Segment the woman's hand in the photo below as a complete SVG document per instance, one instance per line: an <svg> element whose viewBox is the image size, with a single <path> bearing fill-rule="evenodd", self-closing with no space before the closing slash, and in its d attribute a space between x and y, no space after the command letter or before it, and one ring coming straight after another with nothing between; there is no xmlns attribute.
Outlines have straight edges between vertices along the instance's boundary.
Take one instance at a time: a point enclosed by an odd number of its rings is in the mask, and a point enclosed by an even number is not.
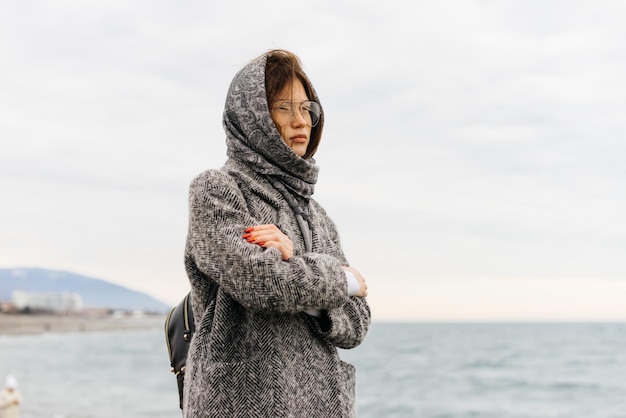
<svg viewBox="0 0 626 418"><path fill-rule="evenodd" d="M257 225L246 229L243 238L247 240L248 242L257 244L265 248L272 247L277 249L281 252L283 261L290 259L293 255L293 243L290 238L286 235L277 227L273 224L267 224L265 225Z"/></svg>
<svg viewBox="0 0 626 418"><path fill-rule="evenodd" d="M352 267L344 266L343 268L346 270L350 271L356 278L359 283L359 290L358 292L353 295L355 296L362 297L366 297L367 295L367 285L365 280L361 273Z"/></svg>

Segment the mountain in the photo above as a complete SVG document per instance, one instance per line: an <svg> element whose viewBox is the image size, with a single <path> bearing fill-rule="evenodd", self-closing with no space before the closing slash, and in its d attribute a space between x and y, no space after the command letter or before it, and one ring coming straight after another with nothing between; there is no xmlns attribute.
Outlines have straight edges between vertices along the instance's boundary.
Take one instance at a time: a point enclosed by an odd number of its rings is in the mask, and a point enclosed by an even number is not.
<svg viewBox="0 0 626 418"><path fill-rule="evenodd" d="M130 310L141 310L155 312L165 312L172 307L146 294L103 280L80 275L69 272L36 268L16 268L10 269L0 268L0 301L11 300L13 290L18 290L39 293L56 293L67 292L80 294L85 308L93 307Z"/></svg>

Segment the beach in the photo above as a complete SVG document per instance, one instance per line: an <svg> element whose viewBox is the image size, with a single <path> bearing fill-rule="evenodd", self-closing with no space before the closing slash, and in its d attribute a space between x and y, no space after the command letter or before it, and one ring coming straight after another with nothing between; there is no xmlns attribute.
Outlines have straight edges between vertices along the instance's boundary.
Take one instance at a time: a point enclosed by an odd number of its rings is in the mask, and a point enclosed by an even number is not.
<svg viewBox="0 0 626 418"><path fill-rule="evenodd" d="M94 317L75 315L33 314L29 315L21 314L0 314L0 335L11 335L34 334L49 332L59 333L74 332L110 331L119 330L137 330L163 328L165 319L163 315L122 316L122 317L110 315Z"/></svg>

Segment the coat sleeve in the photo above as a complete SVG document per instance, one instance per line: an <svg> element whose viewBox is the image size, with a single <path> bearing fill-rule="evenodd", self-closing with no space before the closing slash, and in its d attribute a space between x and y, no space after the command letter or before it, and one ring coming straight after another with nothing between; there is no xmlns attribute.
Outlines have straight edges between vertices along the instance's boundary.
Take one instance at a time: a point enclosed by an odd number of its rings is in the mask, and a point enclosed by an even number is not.
<svg viewBox="0 0 626 418"><path fill-rule="evenodd" d="M349 298L347 294L347 286L341 260L328 254L308 253L283 261L280 252L273 248L263 248L242 238L245 229L260 222L249 215L246 202L235 180L227 174L219 170L209 170L195 179L190 188L189 226L186 251L186 264L191 265L201 273L201 277L213 280L231 297L248 309L255 310L267 310L285 313L295 313L314 308L332 309L342 307Z"/></svg>
<svg viewBox="0 0 626 418"><path fill-rule="evenodd" d="M371 322L371 314L369 306L365 298L352 296L342 306L334 308L323 309L319 318L309 320L316 322L315 330L323 337L337 347L347 349L353 348L359 345L365 338ZM329 234L333 250L338 258L342 260L343 264L348 265L347 261L341 247L338 231L334 223L326 214L321 207L318 207L322 214L325 222L325 226Z"/></svg>
<svg viewBox="0 0 626 418"><path fill-rule="evenodd" d="M317 322L314 328L323 338L327 340L335 346L344 349L351 349L361 344L367 335L371 321L371 316L369 306L365 298L355 297L351 297L350 300L340 307L326 310L322 310L320 317L316 319L312 317L308 320Z"/></svg>

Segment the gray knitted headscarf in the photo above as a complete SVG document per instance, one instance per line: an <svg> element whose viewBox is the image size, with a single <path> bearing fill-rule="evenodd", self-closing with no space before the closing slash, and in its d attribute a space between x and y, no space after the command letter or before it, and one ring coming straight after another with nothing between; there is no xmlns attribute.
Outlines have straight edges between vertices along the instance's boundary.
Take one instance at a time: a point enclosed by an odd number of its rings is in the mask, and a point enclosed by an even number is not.
<svg viewBox="0 0 626 418"><path fill-rule="evenodd" d="M227 154L230 158L242 162L259 174L264 176L283 194L295 213L305 238L306 246L310 248L308 217L308 202L314 191L319 169L313 158L303 159L287 146L271 117L265 87L265 70L267 55L263 55L251 62L238 72L231 83L227 96L223 118L223 123L226 134ZM314 93L310 99L319 102L318 96Z"/></svg>

